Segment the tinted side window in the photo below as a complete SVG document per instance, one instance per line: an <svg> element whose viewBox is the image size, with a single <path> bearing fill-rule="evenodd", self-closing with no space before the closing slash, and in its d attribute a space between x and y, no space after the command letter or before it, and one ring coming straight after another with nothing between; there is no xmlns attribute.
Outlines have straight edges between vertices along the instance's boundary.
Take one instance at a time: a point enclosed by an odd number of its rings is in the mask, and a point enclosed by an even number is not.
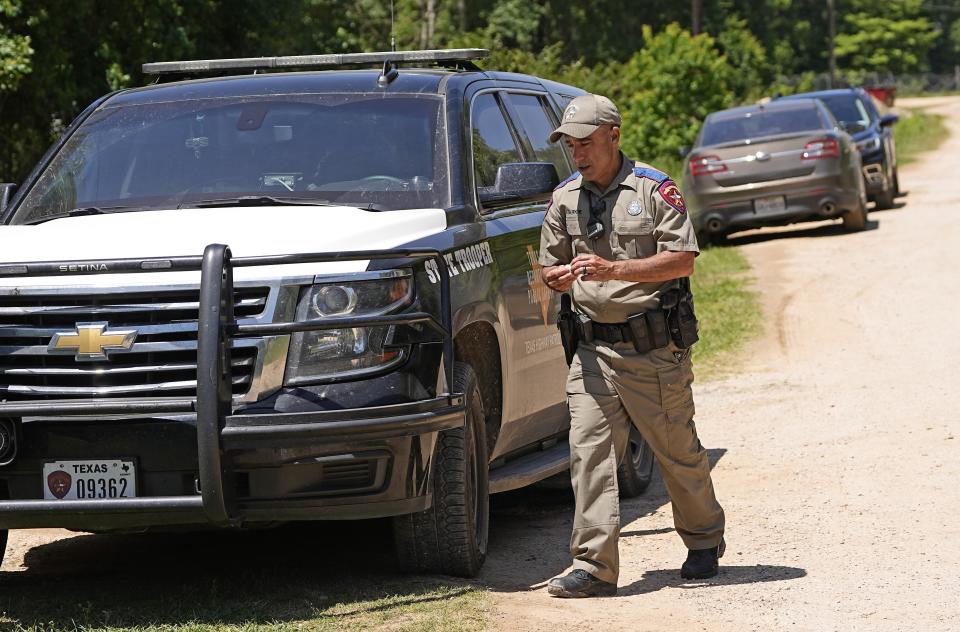
<svg viewBox="0 0 960 632"><path fill-rule="evenodd" d="M554 96L557 100L560 106L561 112L565 110L567 106L574 97L566 94L554 93Z"/></svg>
<svg viewBox="0 0 960 632"><path fill-rule="evenodd" d="M555 127L546 110L547 105L542 98L532 95L510 94L509 98L519 119L519 124L523 129L532 146L535 160L541 162L549 162L555 165L561 181L570 175L570 169L559 143L549 143L549 136Z"/></svg>
<svg viewBox="0 0 960 632"><path fill-rule="evenodd" d="M474 100L472 115L472 133L475 176L477 187L491 186L495 184L497 169L499 165L512 162L522 162L520 151L511 133L499 104L493 94L482 94Z"/></svg>
<svg viewBox="0 0 960 632"><path fill-rule="evenodd" d="M871 122L876 120L879 118L879 114L873 102L869 97L865 98L861 96L858 100L859 100L864 107L868 114L869 119Z"/></svg>

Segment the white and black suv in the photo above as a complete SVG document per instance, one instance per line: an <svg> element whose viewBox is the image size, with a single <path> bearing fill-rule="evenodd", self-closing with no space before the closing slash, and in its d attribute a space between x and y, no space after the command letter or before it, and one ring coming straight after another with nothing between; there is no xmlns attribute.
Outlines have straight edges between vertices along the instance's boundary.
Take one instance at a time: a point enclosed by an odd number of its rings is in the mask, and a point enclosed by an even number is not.
<svg viewBox="0 0 960 632"><path fill-rule="evenodd" d="M540 227L551 190L572 172L569 156L546 140L566 102L583 91L526 75L482 71L473 64L485 52L472 49L158 63L143 66L156 84L107 95L86 108L21 186L1 185L0 197L0 553L10 528L57 527L95 531L130 531L186 525L238 526L288 521L393 517L399 559L404 568L473 576L487 552L488 494L522 487L568 468L565 365L556 327L557 297L540 282L537 261ZM622 494L640 494L651 476L652 454L635 433L620 472Z"/></svg>

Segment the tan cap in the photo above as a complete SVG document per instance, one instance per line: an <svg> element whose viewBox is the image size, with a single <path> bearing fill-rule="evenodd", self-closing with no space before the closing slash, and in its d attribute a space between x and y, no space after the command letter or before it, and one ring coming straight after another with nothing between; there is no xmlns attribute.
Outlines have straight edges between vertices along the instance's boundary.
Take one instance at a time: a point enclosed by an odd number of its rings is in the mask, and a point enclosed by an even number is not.
<svg viewBox="0 0 960 632"><path fill-rule="evenodd" d="M550 134L550 142L555 142L565 135L580 139L587 137L603 125L621 125L621 116L615 104L609 99L603 96L590 94L574 98L569 103L563 113L561 125Z"/></svg>

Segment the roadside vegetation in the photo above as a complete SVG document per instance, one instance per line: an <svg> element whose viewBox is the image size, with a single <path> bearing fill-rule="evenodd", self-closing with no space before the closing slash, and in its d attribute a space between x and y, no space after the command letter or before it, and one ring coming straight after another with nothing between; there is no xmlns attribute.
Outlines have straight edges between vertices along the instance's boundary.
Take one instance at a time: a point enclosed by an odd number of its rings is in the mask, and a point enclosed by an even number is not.
<svg viewBox="0 0 960 632"><path fill-rule="evenodd" d="M696 310L700 325L700 340L694 347L695 370L699 379L708 379L728 373L736 353L748 341L761 331L761 309L755 293L750 289L749 264L739 250L733 247L711 247L704 250L698 258L692 281Z"/></svg>
<svg viewBox="0 0 960 632"><path fill-rule="evenodd" d="M949 134L942 115L925 112L923 109L909 109L907 115L901 117L898 123L894 125L894 135L896 146L898 163L902 165L912 162L923 152L936 149Z"/></svg>

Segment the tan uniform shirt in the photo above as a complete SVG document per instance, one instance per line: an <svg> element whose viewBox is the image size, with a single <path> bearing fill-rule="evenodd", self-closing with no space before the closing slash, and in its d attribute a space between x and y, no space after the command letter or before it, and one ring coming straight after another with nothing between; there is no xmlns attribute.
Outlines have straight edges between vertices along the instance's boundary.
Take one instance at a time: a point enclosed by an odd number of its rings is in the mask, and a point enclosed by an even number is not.
<svg viewBox="0 0 960 632"><path fill-rule="evenodd" d="M622 164L619 172L604 192L577 174L555 190L542 227L539 260L542 266L551 266L570 263L578 254L595 254L610 261L649 257L664 251L684 251L700 253L693 227L687 215L679 190L668 176L642 163L631 161L621 153ZM660 292L674 285L676 281L660 282L594 281L577 278L572 288L573 298L580 310L595 321L609 323L624 322L630 315L658 308ZM603 212L599 215L605 229L603 235L593 241L587 236L591 201L603 203Z"/></svg>

